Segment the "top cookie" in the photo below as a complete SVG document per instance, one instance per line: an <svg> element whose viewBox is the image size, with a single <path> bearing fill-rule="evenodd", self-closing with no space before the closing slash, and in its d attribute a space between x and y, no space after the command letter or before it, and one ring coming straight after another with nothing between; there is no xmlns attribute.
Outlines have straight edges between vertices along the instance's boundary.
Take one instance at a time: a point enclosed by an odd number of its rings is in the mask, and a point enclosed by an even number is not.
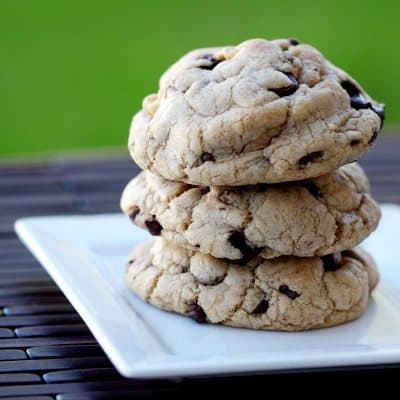
<svg viewBox="0 0 400 400"><path fill-rule="evenodd" d="M348 162L355 160L371 147L383 122L385 107L374 102L350 76L327 61L316 49L293 40L273 40L253 39L234 47L200 49L190 52L167 70L161 78L158 93L147 96L143 102L143 109L133 118L129 140L129 147L132 157L140 166L168 179L200 185L242 185L260 183L273 183L305 179L325 174Z"/></svg>

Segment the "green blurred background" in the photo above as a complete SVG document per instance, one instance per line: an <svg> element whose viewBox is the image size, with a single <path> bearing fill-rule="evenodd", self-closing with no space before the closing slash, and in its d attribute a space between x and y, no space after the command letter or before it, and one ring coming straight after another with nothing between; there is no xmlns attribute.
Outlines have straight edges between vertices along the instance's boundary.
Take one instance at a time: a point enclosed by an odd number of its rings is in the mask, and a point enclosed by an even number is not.
<svg viewBox="0 0 400 400"><path fill-rule="evenodd" d="M82 148L125 145L131 116L139 109L143 96L157 90L159 75L182 54L193 48L216 45L235 44L245 39L255 37L296 37L301 41L313 44L335 63L352 74L374 98L387 104L386 130L399 122L400 93L399 89L400 53L398 49L400 4L399 0L326 1L234 1L201 0L196 2L176 0L162 1L136 1L120 0L108 1L0 0L0 115L1 119L0 156Z"/></svg>

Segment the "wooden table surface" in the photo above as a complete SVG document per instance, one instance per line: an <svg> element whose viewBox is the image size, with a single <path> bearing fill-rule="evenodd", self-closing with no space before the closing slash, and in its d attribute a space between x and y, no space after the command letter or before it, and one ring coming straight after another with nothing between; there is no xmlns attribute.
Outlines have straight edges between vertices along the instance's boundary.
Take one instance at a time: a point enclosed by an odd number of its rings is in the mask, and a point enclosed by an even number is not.
<svg viewBox="0 0 400 400"><path fill-rule="evenodd" d="M332 385L332 379L374 387L377 382L395 383L400 375L400 365L304 372L258 376L159 380L130 380L122 378L113 367L79 316L43 269L18 240L13 230L13 224L16 219L24 216L61 214L68 215L119 212L119 197L124 186L139 170L126 156L98 159L79 159L72 161L57 159L40 162L17 164L4 164L0 166L0 398L47 399L71 400L86 399L120 399L142 397L164 397L171 395L176 398L195 394L204 396L221 391L227 395L245 391L263 391L266 395L274 389L280 390L284 396L297 396L298 390L311 388L316 379L329 387L330 392L343 386ZM360 160L369 176L374 196L380 202L400 203L400 136L393 135L379 138L374 149Z"/></svg>

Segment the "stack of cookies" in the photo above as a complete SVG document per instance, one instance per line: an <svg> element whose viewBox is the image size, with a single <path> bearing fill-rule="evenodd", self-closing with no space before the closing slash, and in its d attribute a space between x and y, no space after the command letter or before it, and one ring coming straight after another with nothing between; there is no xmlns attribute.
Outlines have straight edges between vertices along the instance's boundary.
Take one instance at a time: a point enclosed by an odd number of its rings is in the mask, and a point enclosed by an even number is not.
<svg viewBox="0 0 400 400"><path fill-rule="evenodd" d="M145 97L142 110L133 118L129 141L129 150L135 162L145 170L127 185L121 199L121 208L134 223L158 237L153 242L136 248L128 262L126 277L129 286L139 297L162 309L187 315L198 321L257 329L302 330L336 325L359 317L366 308L371 291L377 285L378 273L371 256L355 247L376 228L380 218L380 208L370 195L368 180L360 166L354 162L372 146L383 123L384 107L374 102L350 76L329 62L314 48L292 39L270 41L258 39L244 42L235 47L213 48L192 51L167 70L161 78L159 92Z"/></svg>

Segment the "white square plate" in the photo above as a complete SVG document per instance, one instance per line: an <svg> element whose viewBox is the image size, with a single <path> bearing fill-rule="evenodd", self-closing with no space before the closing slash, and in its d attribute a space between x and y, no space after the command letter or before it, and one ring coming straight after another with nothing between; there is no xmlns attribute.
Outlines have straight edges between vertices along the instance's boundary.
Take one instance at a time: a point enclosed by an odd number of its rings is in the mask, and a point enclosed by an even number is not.
<svg viewBox="0 0 400 400"><path fill-rule="evenodd" d="M149 238L147 233L132 226L128 219L121 215L70 216L25 218L16 222L16 230L21 239L43 265L80 314L118 370L127 377L170 377L255 372L356 365L400 363L400 273L399 256L396 252L399 245L400 207L386 204L383 208L383 217L379 228L365 243L364 247L375 256L381 271L381 280L365 315L359 320L336 327L306 332L288 333L249 330L209 325L200 325L185 317L162 311L142 302L127 289L123 280L124 264L128 254L134 246Z"/></svg>

